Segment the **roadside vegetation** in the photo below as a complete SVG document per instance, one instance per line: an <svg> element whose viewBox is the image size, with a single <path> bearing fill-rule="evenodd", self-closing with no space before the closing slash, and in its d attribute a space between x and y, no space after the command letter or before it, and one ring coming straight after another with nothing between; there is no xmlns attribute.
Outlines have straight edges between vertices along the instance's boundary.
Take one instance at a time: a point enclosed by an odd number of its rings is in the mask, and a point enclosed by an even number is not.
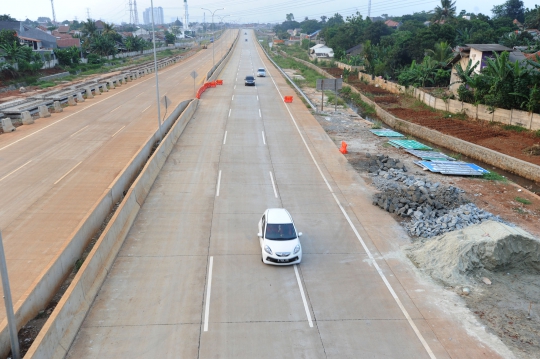
<svg viewBox="0 0 540 359"><path fill-rule="evenodd" d="M357 66L363 66L365 72L373 76L379 76L406 86L447 88L450 84L450 75L453 65L457 71L459 88L456 99L474 104L483 104L493 108L515 109L540 113L540 36L526 30L540 28L540 6L525 8L522 0L509 0L493 7L491 14L469 13L464 10L458 12L455 0L441 0L439 6L417 13L395 17L382 16L384 21L373 21L358 13L345 17L338 13L331 17L321 16L320 20L307 18L302 21L296 21L292 13L286 15L286 21L273 28L277 38L288 39L292 36L286 31L300 28L302 33L311 34L320 29L319 37L334 51L334 58L338 61ZM527 59L520 62L510 60L508 51L486 59L487 66L477 75L473 65L463 66L451 62L457 52L457 47L468 44L498 44L511 48L519 45L522 52L529 55ZM306 60L308 49L315 43L303 38L297 45L279 47L292 56ZM347 50L359 46L359 53L352 55L345 54ZM397 25L392 27L386 24L384 20L391 20ZM455 97L443 91L443 98Z"/></svg>

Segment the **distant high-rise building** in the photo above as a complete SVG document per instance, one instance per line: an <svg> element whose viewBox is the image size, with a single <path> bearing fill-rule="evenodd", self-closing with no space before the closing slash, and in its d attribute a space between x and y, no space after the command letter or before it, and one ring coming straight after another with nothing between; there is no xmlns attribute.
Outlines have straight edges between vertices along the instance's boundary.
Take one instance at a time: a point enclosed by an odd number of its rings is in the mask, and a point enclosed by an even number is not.
<svg viewBox="0 0 540 359"><path fill-rule="evenodd" d="M163 8L161 7L154 7L154 21L156 25L160 24L164 24L164 17ZM151 8L147 8L143 13L143 19L144 23L148 25L152 23L152 10Z"/></svg>

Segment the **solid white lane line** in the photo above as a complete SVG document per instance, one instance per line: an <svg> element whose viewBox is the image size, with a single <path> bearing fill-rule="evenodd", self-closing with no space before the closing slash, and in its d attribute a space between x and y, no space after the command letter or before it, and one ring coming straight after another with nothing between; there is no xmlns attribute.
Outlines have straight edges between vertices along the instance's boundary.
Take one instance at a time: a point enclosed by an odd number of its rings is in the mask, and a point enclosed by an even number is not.
<svg viewBox="0 0 540 359"><path fill-rule="evenodd" d="M142 112L144 112L149 109L152 105L149 105L149 106L145 108Z"/></svg>
<svg viewBox="0 0 540 359"><path fill-rule="evenodd" d="M225 133L223 142L224 146L226 143L227 135L227 131L225 131Z"/></svg>
<svg viewBox="0 0 540 359"><path fill-rule="evenodd" d="M263 130L262 132L262 136L263 144L266 145L265 136L265 134Z"/></svg>
<svg viewBox="0 0 540 359"><path fill-rule="evenodd" d="M90 126L88 125L84 127L71 135L69 136L72 137L74 136L88 127Z"/></svg>
<svg viewBox="0 0 540 359"><path fill-rule="evenodd" d="M5 179L11 175L27 165L29 163L33 161L31 160L27 162L21 166L4 176L5 177L0 178L0 182L1 181Z"/></svg>
<svg viewBox="0 0 540 359"><path fill-rule="evenodd" d="M260 108L259 111L259 117L262 117Z"/></svg>
<svg viewBox="0 0 540 359"><path fill-rule="evenodd" d="M232 116L231 115L232 108L231 110L230 108L228 117Z"/></svg>
<svg viewBox="0 0 540 359"><path fill-rule="evenodd" d="M210 307L211 286L212 282L213 259L213 256L210 256L209 268L208 273L208 279L206 295L205 306L205 311L204 328L204 332L207 332L208 330L209 311Z"/></svg>
<svg viewBox="0 0 540 359"><path fill-rule="evenodd" d="M72 168L65 174L59 179L55 182L54 181L54 185L56 185L58 183L70 173L83 162L81 161Z"/></svg>
<svg viewBox="0 0 540 359"><path fill-rule="evenodd" d="M380 268L377 263L371 252L368 248L344 209L327 180L308 145L297 123L288 106L285 107L289 114L291 119L299 134L311 158L327 186L355 234L384 283L410 325L428 354L433 359L437 359L430 347L412 319L406 309L388 281L385 275ZM281 97L283 96L272 76L271 79ZM262 57L259 55L262 62Z"/></svg>
<svg viewBox="0 0 540 359"><path fill-rule="evenodd" d="M110 113L114 112L115 111L121 107L123 106L121 105L116 108L110 111Z"/></svg>
<svg viewBox="0 0 540 359"><path fill-rule="evenodd" d="M313 324L310 311L307 303L304 291L298 271L297 266L295 263L294 268L295 274L296 276L300 291L303 303L307 317L308 321L310 327L313 327Z"/></svg>
<svg viewBox="0 0 540 359"><path fill-rule="evenodd" d="M125 128L126 126L125 125L116 132L111 136L114 137L115 137L116 133L117 134Z"/></svg>
<svg viewBox="0 0 540 359"><path fill-rule="evenodd" d="M272 184L273 189L275 196L275 198L278 198L278 196L274 180L273 175L271 171L269 171Z"/></svg>
<svg viewBox="0 0 540 359"><path fill-rule="evenodd" d="M218 176L217 186L216 193L216 197L219 196L220 191L220 187L221 175L222 171L220 169Z"/></svg>

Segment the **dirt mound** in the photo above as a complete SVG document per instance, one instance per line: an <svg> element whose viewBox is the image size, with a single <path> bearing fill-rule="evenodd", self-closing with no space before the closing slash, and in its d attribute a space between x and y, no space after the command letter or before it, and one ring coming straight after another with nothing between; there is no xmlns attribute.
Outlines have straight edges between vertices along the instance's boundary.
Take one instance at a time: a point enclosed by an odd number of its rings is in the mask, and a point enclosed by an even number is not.
<svg viewBox="0 0 540 359"><path fill-rule="evenodd" d="M484 269L495 272L513 269L522 269L540 273L540 241L521 229L492 221L488 221L483 223L452 232L424 241L414 243L407 250L407 256L419 267L423 269L433 277L451 286L464 284L468 283L467 275L473 275L476 271Z"/></svg>

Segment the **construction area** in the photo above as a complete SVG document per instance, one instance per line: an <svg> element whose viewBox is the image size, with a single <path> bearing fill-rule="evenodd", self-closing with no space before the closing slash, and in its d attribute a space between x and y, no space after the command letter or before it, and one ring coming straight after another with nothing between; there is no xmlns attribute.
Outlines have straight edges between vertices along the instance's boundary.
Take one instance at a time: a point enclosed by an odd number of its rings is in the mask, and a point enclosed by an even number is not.
<svg viewBox="0 0 540 359"><path fill-rule="evenodd" d="M540 166L540 138L537 133L526 131L518 126L502 125L495 122L489 122L468 117L463 114L453 114L431 108L410 96L393 94L381 88L364 82L357 77L350 76L348 83L370 98L387 111L399 118L440 132L499 152ZM337 68L324 68L327 72L338 78L342 76L344 70Z"/></svg>
<svg viewBox="0 0 540 359"><path fill-rule="evenodd" d="M512 351L516 358L537 358L540 354L540 228L540 197L529 189L537 189L537 183L524 182L522 187L503 176L490 177L497 168L484 166L491 173L485 176L447 175L433 172L419 166L418 152L438 154L434 160L461 159L460 154L445 155L436 148L424 146L433 151L415 151L393 146L396 132L382 127L382 123L372 114L368 121L348 106L338 106L335 112L333 103L324 95L324 111L315 116L339 149L345 141L347 151L345 155L352 167L369 183L374 205L385 211L392 213L411 238L411 245L401 246L402 254L417 267L421 275L440 284L445 290L456 294L454 306L464 305L472 311L488 331L498 336ZM540 164L540 156L527 154L526 149L539 143L540 139L529 134L506 130L498 126L464 118L454 119L404 96L397 96L377 87L354 81L350 83L398 117L512 155L536 164ZM320 110L321 92L304 86L303 91ZM338 77L342 69L324 69ZM286 70L293 75L295 70Z"/></svg>

